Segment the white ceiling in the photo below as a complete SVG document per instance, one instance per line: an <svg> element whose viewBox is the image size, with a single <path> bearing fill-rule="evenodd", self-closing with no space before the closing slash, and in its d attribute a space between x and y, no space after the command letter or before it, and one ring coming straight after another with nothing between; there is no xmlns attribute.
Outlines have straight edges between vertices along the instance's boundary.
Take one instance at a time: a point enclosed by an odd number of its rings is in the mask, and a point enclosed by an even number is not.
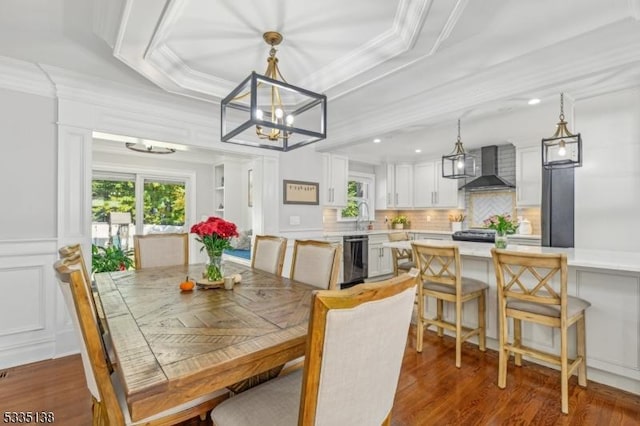
<svg viewBox="0 0 640 426"><path fill-rule="evenodd" d="M481 1L457 0L216 0L29 0L7 0L0 2L0 55L53 65L129 84L148 85L152 82L167 91L216 103L252 71L264 72L268 50L261 33L271 30L281 31L285 39L278 49L280 70L289 83L328 94L328 139L316 145L321 150L337 150L362 161L413 159L414 149L421 148L422 155L441 154L453 147L457 117L463 117L463 140L470 148L520 137L509 125L500 130L482 123L520 120L525 127L545 123L545 133L552 131L557 113L558 92L565 91L577 100L640 84L640 0L485 0ZM530 97L540 97L544 102L533 108L525 104ZM382 137L383 143L371 145L373 137Z"/></svg>

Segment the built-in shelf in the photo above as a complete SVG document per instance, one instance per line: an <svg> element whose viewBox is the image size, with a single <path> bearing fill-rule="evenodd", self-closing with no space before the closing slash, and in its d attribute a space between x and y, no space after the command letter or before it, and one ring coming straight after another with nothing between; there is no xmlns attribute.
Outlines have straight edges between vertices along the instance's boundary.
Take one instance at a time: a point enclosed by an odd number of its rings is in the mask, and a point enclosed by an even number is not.
<svg viewBox="0 0 640 426"><path fill-rule="evenodd" d="M224 208L219 208L218 206L225 206L225 186L224 177L225 171L224 164L219 164L214 166L214 185L215 189L214 198L214 206L216 207L215 211L220 215L218 216L224 217Z"/></svg>

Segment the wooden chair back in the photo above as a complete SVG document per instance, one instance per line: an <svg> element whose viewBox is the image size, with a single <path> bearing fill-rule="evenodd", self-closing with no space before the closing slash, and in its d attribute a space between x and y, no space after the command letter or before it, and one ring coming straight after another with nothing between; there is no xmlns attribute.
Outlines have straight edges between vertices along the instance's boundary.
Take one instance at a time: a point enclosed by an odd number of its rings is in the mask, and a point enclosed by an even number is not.
<svg viewBox="0 0 640 426"><path fill-rule="evenodd" d="M184 265L188 265L189 261L189 242L187 233L169 233L165 234L134 235L134 245L135 267L137 269L166 266Z"/></svg>
<svg viewBox="0 0 640 426"><path fill-rule="evenodd" d="M107 348L105 338L109 339L105 334L107 331L102 306L100 301L97 297L91 284L91 276L88 272L80 244L62 246L58 251L61 258L67 266L81 270L84 277L84 281L87 285L86 291L90 295L89 300L93 312L97 319L102 343L105 348ZM113 373L116 363L107 349L107 363L109 371Z"/></svg>
<svg viewBox="0 0 640 426"><path fill-rule="evenodd" d="M82 337L81 352L88 387L94 399L99 404L94 404L94 425L97 419L108 419L108 425L124 425L124 417L111 381L106 352L102 342L96 317L92 307L91 300L87 291L88 286L81 268L69 265L65 258L56 262L54 266L67 307L80 336Z"/></svg>
<svg viewBox="0 0 640 426"><path fill-rule="evenodd" d="M412 249L407 249L391 248L392 262L393 267L394 271L394 277L399 275L398 265L404 261L411 262L413 259ZM394 232L388 234L388 238L390 242L399 241L409 241L409 236L407 232Z"/></svg>
<svg viewBox="0 0 640 426"><path fill-rule="evenodd" d="M251 259L251 267L280 276L283 268L287 242L287 238L267 235L256 235L254 241Z"/></svg>
<svg viewBox="0 0 640 426"><path fill-rule="evenodd" d="M336 244L324 241L306 240L295 240L290 273L290 278L294 280L315 286L322 289L335 289L338 283L340 264L340 259L342 252L341 246Z"/></svg>
<svg viewBox="0 0 640 426"><path fill-rule="evenodd" d="M496 274L499 302L508 299L548 305L561 305L561 315L566 317L567 283L567 255L562 253L556 254L521 253L500 250L493 248L492 253ZM556 275L559 279L559 291L554 288L551 281Z"/></svg>
<svg viewBox="0 0 640 426"><path fill-rule="evenodd" d="M359 285L345 290L325 290L313 292L298 425L320 424L345 425L352 424L388 424L396 390L415 298L416 277L405 274L386 281Z"/></svg>
<svg viewBox="0 0 640 426"><path fill-rule="evenodd" d="M449 246L431 245L420 243L412 242L413 255L423 281L428 281L440 284L451 286L456 288L456 293L460 293L461 288L461 263L458 246L453 245Z"/></svg>

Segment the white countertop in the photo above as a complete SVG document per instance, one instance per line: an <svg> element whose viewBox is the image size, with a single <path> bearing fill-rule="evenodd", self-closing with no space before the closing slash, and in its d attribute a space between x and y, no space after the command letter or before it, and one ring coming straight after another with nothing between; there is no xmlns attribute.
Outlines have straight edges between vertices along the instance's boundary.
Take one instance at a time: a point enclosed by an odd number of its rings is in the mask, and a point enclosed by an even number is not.
<svg viewBox="0 0 640 426"><path fill-rule="evenodd" d="M344 231L324 232L323 237L339 237L347 235L367 235L386 234L400 232L406 232L410 234L419 234L421 233L428 234L451 235L453 232L449 230L445 231L439 230L413 229L406 229L402 230L392 229L376 229L378 230L355 231L356 230L348 231ZM541 239L541 235L530 235L514 234L509 237L528 239Z"/></svg>
<svg viewBox="0 0 640 426"><path fill-rule="evenodd" d="M566 253L568 266L605 269L610 270L636 272L640 272L640 252L631 252L607 250L602 250L571 248L559 248L534 246L512 245L510 244L507 249L513 251L524 253ZM427 239L415 241L436 245L458 245L461 256L473 256L478 257L491 258L491 249L495 245L491 243L483 243L456 241L452 241L432 240ZM387 242L383 243L383 247L410 248L410 241L400 241L398 242Z"/></svg>

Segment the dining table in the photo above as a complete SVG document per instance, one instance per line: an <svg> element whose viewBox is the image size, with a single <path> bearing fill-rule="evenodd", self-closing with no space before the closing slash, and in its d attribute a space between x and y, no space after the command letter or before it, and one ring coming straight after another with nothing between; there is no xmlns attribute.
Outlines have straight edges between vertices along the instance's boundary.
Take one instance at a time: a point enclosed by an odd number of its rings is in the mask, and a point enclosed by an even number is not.
<svg viewBox="0 0 640 426"><path fill-rule="evenodd" d="M225 276L240 274L241 280L233 289L196 287L191 291L180 291L180 283L192 277L197 281L206 266L199 264L152 268L95 274L95 284L117 365L115 371L123 386L132 420L137 421L211 392L240 384L259 375L277 371L287 362L304 355L310 310L311 296L315 287L233 262L227 262L224 266Z"/></svg>

